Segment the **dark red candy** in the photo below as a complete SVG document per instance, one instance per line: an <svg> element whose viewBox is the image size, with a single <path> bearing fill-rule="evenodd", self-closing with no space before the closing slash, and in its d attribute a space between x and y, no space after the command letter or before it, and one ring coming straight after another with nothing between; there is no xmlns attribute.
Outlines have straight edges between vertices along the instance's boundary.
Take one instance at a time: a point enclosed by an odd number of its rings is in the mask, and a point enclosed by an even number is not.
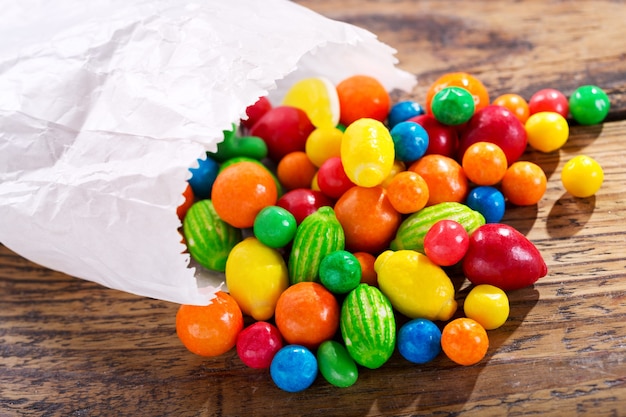
<svg viewBox="0 0 626 417"><path fill-rule="evenodd" d="M333 206L333 201L320 191L302 188L289 191L280 197L276 204L290 212L296 219L297 223L300 224L304 218L313 213L322 206Z"/></svg>
<svg viewBox="0 0 626 417"><path fill-rule="evenodd" d="M512 227L504 224L496 223L488 223L475 230L470 237L469 247L462 264L465 276L475 285L488 284L495 286L505 291L520 289L531 285L547 274L547 266L539 251L532 242L521 233Z"/></svg>
<svg viewBox="0 0 626 417"><path fill-rule="evenodd" d="M496 105L489 105L478 111L473 116L468 123L461 136L457 156L460 160L468 147L477 142L490 142L496 144L504 151L509 165L518 160L525 150L527 145L527 135L524 126L511 111L504 107Z"/></svg>
<svg viewBox="0 0 626 417"><path fill-rule="evenodd" d="M300 151L305 151L305 146L307 138L315 128L304 111L294 107L286 106L279 106L271 109L264 114L254 125L250 131L250 135L262 138L267 144L269 158L278 163L282 157L291 152Z"/></svg>
<svg viewBox="0 0 626 417"><path fill-rule="evenodd" d="M247 107L246 111L247 119L241 119L241 124L246 128L250 130L259 119L272 108L272 105L268 98L264 96L259 98L254 104Z"/></svg>
<svg viewBox="0 0 626 417"><path fill-rule="evenodd" d="M439 122L435 117L430 114L424 114L408 119L421 125L428 134L428 147L425 154L437 154L455 158L458 145L458 136L457 129L453 126L447 126Z"/></svg>

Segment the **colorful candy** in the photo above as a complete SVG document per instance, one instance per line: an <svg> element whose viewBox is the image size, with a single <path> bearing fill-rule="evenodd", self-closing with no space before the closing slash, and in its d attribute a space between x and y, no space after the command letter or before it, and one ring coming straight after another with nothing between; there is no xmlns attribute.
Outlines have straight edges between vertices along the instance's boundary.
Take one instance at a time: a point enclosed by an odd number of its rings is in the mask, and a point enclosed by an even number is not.
<svg viewBox="0 0 626 417"><path fill-rule="evenodd" d="M420 158L427 152L429 140L428 134L424 128L417 123L409 121L397 123L390 131L391 136L394 143L395 157L397 160L405 162L413 162Z"/></svg>
<svg viewBox="0 0 626 417"><path fill-rule="evenodd" d="M607 94L599 87L591 85L586 85L578 88L573 92L569 99L569 110L575 120L582 125L591 125L601 123L606 117L610 109L610 101Z"/></svg>
<svg viewBox="0 0 626 417"><path fill-rule="evenodd" d="M441 341L442 349L448 358L460 365L469 366L477 363L484 358L487 352L489 345L488 337L485 329L477 321L467 318L458 318L446 324L442 332Z"/></svg>
<svg viewBox="0 0 626 417"><path fill-rule="evenodd" d="M238 356L243 363L247 366L258 369L269 368L274 356L283 346L283 342L282 337L278 329L273 325L264 321L258 321L243 329L239 334L236 343L236 348Z"/></svg>
<svg viewBox="0 0 626 417"><path fill-rule="evenodd" d="M330 291L336 294L343 294L347 293L356 287L361 281L361 266L357 258L350 252L343 250L339 250L327 254L322 260L319 271L320 282Z"/></svg>
<svg viewBox="0 0 626 417"><path fill-rule="evenodd" d="M487 330L493 330L503 325L509 317L509 301L505 292L501 288L486 284L480 284L471 289L465 299L463 307L466 316L476 321Z"/></svg>
<svg viewBox="0 0 626 417"><path fill-rule="evenodd" d="M533 148L543 152L552 152L561 148L566 142L569 136L569 126L564 116L555 112L539 112L531 115L526 122L525 129L527 133L528 143Z"/></svg>
<svg viewBox="0 0 626 417"><path fill-rule="evenodd" d="M317 359L319 371L326 380L332 385L343 388L351 386L358 380L358 369L356 364L344 346L338 342L333 340L327 340L321 344L317 350Z"/></svg>
<svg viewBox="0 0 626 417"><path fill-rule="evenodd" d="M287 345L280 349L273 358L270 367L270 375L274 383L282 390L293 393L302 391L310 387L316 379L318 372L318 367L316 357L310 350L303 346L295 345Z"/></svg>
<svg viewBox="0 0 626 417"><path fill-rule="evenodd" d="M397 338L398 350L403 357L410 362L418 364L428 363L437 357L441 351L441 331L436 324L429 320L423 319L414 319L402 325L399 330Z"/></svg>
<svg viewBox="0 0 626 417"><path fill-rule="evenodd" d="M460 125L467 122L472 116L475 110L475 104L471 93L467 90L461 87L450 86L444 88L434 95L431 105L431 111L437 120L446 125Z"/></svg>
<svg viewBox="0 0 626 417"><path fill-rule="evenodd" d="M599 163L593 159L585 155L579 155L566 162L561 173L561 181L566 190L575 197L589 197L595 194L600 188L604 179L604 175L603 170Z"/></svg>

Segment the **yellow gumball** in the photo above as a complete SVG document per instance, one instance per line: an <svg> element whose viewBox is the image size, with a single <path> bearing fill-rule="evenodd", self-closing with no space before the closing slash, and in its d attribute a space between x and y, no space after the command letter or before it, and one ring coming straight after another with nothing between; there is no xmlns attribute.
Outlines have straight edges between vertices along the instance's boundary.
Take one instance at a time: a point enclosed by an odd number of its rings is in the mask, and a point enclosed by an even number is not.
<svg viewBox="0 0 626 417"><path fill-rule="evenodd" d="M468 294L463 305L465 315L479 323L487 330L493 330L503 325L509 317L509 310L510 310L508 297L504 291L494 286L486 284L476 285Z"/></svg>
<svg viewBox="0 0 626 417"><path fill-rule="evenodd" d="M256 320L267 320L272 317L279 297L289 284L288 271L284 259L278 251L262 244L259 240L253 237L248 237L236 245L231 251L227 260L225 273L228 292L238 303L243 313L252 317Z"/></svg>
<svg viewBox="0 0 626 417"><path fill-rule="evenodd" d="M592 196L599 190L603 182L604 176L603 170L599 163L590 157L584 155L580 155L571 159L565 164L561 173L562 184L568 192L574 196L583 198Z"/></svg>

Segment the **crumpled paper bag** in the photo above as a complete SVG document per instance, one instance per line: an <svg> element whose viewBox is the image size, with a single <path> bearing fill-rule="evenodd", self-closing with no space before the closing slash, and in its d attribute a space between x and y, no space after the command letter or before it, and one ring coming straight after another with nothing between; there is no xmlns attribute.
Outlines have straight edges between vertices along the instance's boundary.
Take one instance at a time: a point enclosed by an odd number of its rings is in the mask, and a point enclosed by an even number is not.
<svg viewBox="0 0 626 417"><path fill-rule="evenodd" d="M280 0L216 0L181 2L173 0L93 0L61 0L53 2L33 0L5 0L0 18L0 242L19 254L46 267L130 293L178 303L206 304L223 283L219 275L200 281L201 272L192 266L181 239L176 209L182 202L190 167L208 151L214 151L224 131L245 115L245 108L269 92L271 100L277 100L296 79L316 75L325 76L336 83L350 75L361 73L375 76L389 89L411 90L416 78L396 67L395 51L365 30L321 16L292 2Z"/></svg>

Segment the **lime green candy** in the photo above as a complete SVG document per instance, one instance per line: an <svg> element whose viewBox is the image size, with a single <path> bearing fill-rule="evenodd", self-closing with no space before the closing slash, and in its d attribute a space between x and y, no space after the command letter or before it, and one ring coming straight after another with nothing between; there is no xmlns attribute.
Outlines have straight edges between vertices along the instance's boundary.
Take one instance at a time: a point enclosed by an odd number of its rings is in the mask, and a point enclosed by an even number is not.
<svg viewBox="0 0 626 417"><path fill-rule="evenodd" d="M318 368L323 377L332 385L343 388L351 386L358 380L358 369L356 364L343 345L333 340L328 340L319 345L317 352Z"/></svg>
<svg viewBox="0 0 626 417"><path fill-rule="evenodd" d="M346 174L351 181L357 185L365 187L373 187L381 184L389 175L392 169L395 158L394 142L390 133L386 126L378 120L367 118L362 118L350 124L345 130L340 148L341 160Z"/></svg>

